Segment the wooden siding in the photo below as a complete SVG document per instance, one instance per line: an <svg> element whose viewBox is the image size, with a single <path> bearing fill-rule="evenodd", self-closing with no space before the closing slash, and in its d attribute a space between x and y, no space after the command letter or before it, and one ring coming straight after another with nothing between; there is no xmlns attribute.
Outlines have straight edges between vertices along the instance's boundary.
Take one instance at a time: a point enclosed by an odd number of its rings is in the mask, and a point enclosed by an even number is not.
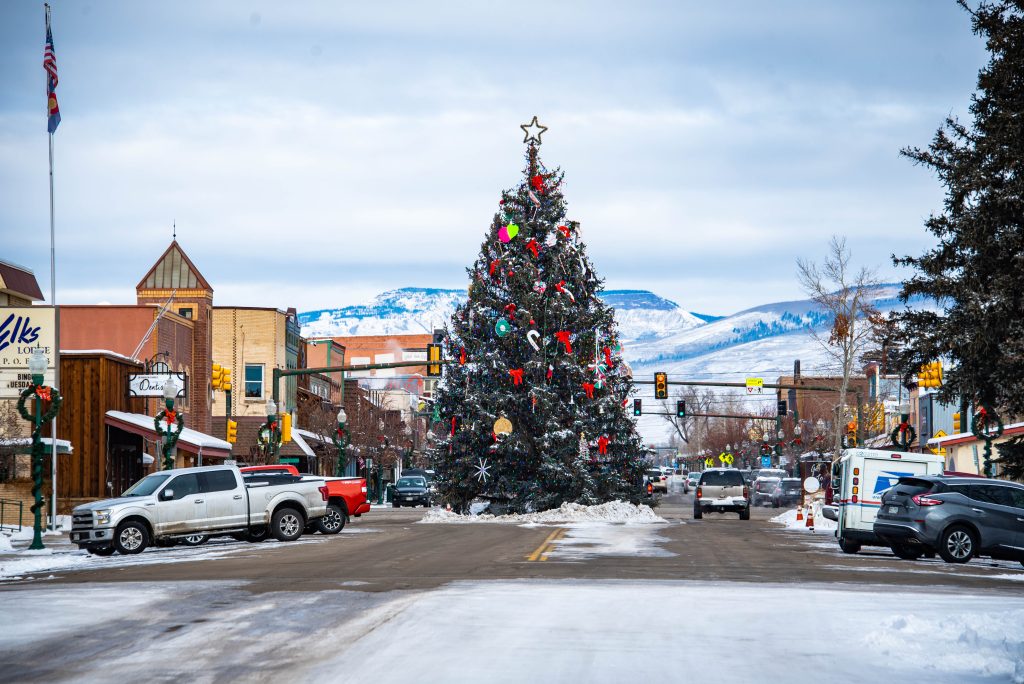
<svg viewBox="0 0 1024 684"><path fill-rule="evenodd" d="M143 412L146 406L143 399L127 397L128 374L142 371L141 364L99 353L61 355L61 387L64 403L58 418L58 438L71 441L74 452L68 456L61 456L58 465L58 501L63 510L71 502L107 497L107 431L104 421L107 410Z"/></svg>

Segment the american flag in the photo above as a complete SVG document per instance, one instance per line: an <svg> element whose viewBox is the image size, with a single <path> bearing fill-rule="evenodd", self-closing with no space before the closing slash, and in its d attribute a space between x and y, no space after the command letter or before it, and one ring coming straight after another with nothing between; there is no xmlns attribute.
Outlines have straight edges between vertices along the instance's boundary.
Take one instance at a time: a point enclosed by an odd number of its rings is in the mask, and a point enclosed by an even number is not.
<svg viewBox="0 0 1024 684"><path fill-rule="evenodd" d="M50 134L54 133L61 120L55 90L58 83L57 67L50 23L50 8L46 4L46 41L44 49L43 67L47 74L47 94L48 128Z"/></svg>

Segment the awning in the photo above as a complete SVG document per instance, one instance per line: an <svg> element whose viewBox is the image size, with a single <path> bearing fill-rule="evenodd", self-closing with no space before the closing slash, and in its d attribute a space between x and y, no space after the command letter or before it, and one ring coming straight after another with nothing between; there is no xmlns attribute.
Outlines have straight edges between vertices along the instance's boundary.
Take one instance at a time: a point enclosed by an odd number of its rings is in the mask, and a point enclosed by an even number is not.
<svg viewBox="0 0 1024 684"><path fill-rule="evenodd" d="M31 437L22 437L20 438L8 438L0 439L0 453L4 453L27 454L31 453L32 441ZM69 454L73 452L73 448L71 444L68 440L64 440L57 438L57 450L58 454ZM52 438L48 437L41 437L40 440L44 446L44 454L48 454L52 452Z"/></svg>
<svg viewBox="0 0 1024 684"><path fill-rule="evenodd" d="M197 454L201 452L204 457L213 457L230 458L232 445L228 442L186 427L182 431L176 444L177 448L185 452ZM144 414L129 413L111 410L106 412L105 417L106 424L146 438L152 441L157 441L158 437L154 427L154 418ZM164 422L162 427L166 430L168 425Z"/></svg>
<svg viewBox="0 0 1024 684"><path fill-rule="evenodd" d="M325 445L333 445L321 436L310 431L298 428L292 428L292 440L307 457L315 457L316 455L309 442L313 442Z"/></svg>

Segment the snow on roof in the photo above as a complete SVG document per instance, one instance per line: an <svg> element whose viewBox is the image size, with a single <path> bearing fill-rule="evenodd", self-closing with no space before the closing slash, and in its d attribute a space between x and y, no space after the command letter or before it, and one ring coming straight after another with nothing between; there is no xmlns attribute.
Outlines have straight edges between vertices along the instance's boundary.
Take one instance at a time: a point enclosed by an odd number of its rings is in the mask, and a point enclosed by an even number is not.
<svg viewBox="0 0 1024 684"><path fill-rule="evenodd" d="M60 355L90 355L101 354L125 360L134 363L141 363L141 361L113 351L105 349L60 349Z"/></svg>
<svg viewBox="0 0 1024 684"><path fill-rule="evenodd" d="M977 440L974 434L970 432L963 432L955 434L938 437L934 437L928 440L927 444L945 445L950 444L964 443ZM1024 431L1024 421L1003 426L1004 430L1003 437Z"/></svg>
<svg viewBox="0 0 1024 684"><path fill-rule="evenodd" d="M185 427L182 431L178 441L201 448L217 449L231 452L232 444L224 440L219 439L198 431ZM154 418L144 414L137 414L111 410L106 412L106 416L122 422L127 423L150 432L154 432ZM163 430L168 428L166 421L162 421Z"/></svg>
<svg viewBox="0 0 1024 684"><path fill-rule="evenodd" d="M32 443L31 437L21 437L17 438L0 438L0 447L31 447ZM73 453L73 448L70 441L57 438L57 445L58 453ZM52 438L48 437L41 437L40 439L43 444L48 446L52 444Z"/></svg>

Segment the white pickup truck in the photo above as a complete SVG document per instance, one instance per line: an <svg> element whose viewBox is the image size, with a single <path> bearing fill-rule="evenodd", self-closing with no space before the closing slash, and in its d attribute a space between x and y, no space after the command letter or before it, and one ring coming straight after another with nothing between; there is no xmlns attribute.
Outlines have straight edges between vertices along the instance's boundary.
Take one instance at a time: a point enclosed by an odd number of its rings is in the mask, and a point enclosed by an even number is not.
<svg viewBox="0 0 1024 684"><path fill-rule="evenodd" d="M117 498L98 501L76 507L73 511L71 541L91 553L100 555L140 553L151 544L165 545L176 540L197 535L233 535L240 538L261 539L268 534L281 541L292 541L299 538L308 524L324 516L327 510L328 493L324 480L281 475L247 482L236 466L210 466L160 471L144 477Z"/></svg>

